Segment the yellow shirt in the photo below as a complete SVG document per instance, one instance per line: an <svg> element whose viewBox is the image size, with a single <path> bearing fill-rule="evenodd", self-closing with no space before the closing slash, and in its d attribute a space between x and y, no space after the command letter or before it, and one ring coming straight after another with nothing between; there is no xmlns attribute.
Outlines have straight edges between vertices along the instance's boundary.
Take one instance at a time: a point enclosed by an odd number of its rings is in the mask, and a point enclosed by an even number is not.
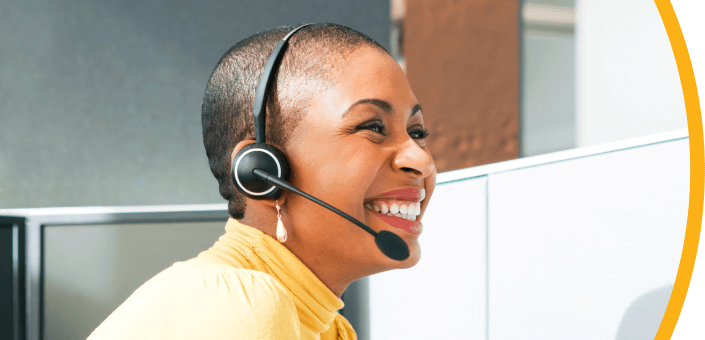
<svg viewBox="0 0 705 340"><path fill-rule="evenodd" d="M212 339L315 340L355 340L356 336L350 324L336 310L343 308L343 302L326 287L297 257L276 240L256 229L230 219L225 226L226 233L208 250L185 262L177 262L142 285L89 336L88 340L119 339Z"/></svg>

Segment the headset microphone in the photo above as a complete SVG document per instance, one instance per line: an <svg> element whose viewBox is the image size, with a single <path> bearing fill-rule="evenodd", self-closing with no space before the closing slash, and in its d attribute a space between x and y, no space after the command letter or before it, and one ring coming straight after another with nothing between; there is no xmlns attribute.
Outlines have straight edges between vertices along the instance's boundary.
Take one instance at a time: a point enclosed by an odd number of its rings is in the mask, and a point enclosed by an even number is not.
<svg viewBox="0 0 705 340"><path fill-rule="evenodd" d="M409 249L407 245L398 235L384 230L377 232L356 219L334 207L294 187L288 181L290 175L288 162L284 154L274 146L266 144L265 133L265 117L267 93L278 65L288 45L287 39L300 29L311 24L307 24L295 28L276 44L266 64L258 86L253 107L253 114L255 125L256 143L249 144L237 153L233 160L231 168L231 175L236 188L243 194L254 199L277 198L283 190L288 190L306 198L332 211L358 226L375 237L375 243L382 253L393 260L402 261L409 257Z"/></svg>

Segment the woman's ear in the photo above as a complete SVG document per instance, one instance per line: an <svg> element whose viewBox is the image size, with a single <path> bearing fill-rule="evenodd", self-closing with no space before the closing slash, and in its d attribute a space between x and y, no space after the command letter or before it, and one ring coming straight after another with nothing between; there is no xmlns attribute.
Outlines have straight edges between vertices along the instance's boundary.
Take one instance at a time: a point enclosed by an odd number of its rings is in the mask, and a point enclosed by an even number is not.
<svg viewBox="0 0 705 340"><path fill-rule="evenodd" d="M276 199L269 199L257 200L257 201L274 208L278 202L280 206L283 206L286 200L287 192L283 191L280 196ZM231 154L230 161L231 165L234 160L235 156L246 146L257 142L254 140L242 140L236 145ZM249 200L249 197L245 197L246 200Z"/></svg>
<svg viewBox="0 0 705 340"><path fill-rule="evenodd" d="M230 163L232 163L234 159L238 152L239 152L246 146L257 142L254 140L243 140L236 144L236 145L231 154L230 161ZM268 143L266 144L271 145L275 147L280 150L282 150L280 146L276 144Z"/></svg>
<svg viewBox="0 0 705 340"><path fill-rule="evenodd" d="M233 161L238 152L244 148L246 146L250 144L252 144L256 142L255 140L243 140L236 144L236 145L231 154L230 161L231 165Z"/></svg>

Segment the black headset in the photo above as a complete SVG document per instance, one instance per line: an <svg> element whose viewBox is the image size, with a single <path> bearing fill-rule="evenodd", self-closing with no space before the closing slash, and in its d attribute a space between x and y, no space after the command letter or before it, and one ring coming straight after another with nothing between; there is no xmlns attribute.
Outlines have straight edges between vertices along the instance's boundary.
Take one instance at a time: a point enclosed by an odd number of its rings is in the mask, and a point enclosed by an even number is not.
<svg viewBox="0 0 705 340"><path fill-rule="evenodd" d="M267 94L279 64L288 45L288 40L296 31L313 24L306 24L295 28L276 44L269 57L259 82L253 107L253 113L256 137L256 142L246 146L235 155L231 167L231 176L237 190L248 197L255 199L265 199L278 198L284 189L289 190L331 210L360 227L375 237L375 241L379 249L389 258L400 261L407 259L409 255L409 247L397 234L384 230L377 232L354 218L332 206L296 188L289 183L290 173L289 164L284 154L277 148L266 143L265 131Z"/></svg>

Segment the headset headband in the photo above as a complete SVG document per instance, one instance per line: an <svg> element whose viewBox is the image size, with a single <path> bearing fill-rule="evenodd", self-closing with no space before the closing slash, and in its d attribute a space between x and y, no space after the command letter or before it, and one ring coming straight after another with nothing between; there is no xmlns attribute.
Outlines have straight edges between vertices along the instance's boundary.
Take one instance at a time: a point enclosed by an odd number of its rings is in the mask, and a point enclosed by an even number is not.
<svg viewBox="0 0 705 340"><path fill-rule="evenodd" d="M257 143L266 143L265 128L265 118L267 90L271 83L274 72L278 67L279 62L280 62L288 44L287 40L297 31L312 24L308 23L295 28L291 31L280 41L276 44L270 55L263 72L258 86L253 107L253 113L255 126L256 140Z"/></svg>

